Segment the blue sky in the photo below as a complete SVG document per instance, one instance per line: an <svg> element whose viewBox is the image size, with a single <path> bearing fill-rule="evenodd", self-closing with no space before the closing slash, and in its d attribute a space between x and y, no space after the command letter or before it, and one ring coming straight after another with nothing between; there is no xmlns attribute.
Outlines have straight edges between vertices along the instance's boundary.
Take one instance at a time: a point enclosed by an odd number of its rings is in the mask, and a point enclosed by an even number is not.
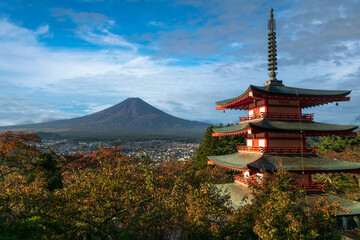
<svg viewBox="0 0 360 240"><path fill-rule="evenodd" d="M238 117L247 113L238 111L216 111L214 102L240 95L250 84L261 85L268 80L267 69L267 23L270 7L274 8L274 14L277 21L278 79L283 80L285 85L304 88L352 90L351 101L308 109L304 113L315 113L315 120L324 122L349 124L358 122L360 110L360 1L243 1L237 0L175 1L58 0L10 0L0 2L0 125L34 123L80 116L98 111L118 103L129 97L138 97L170 114L187 119L216 123L221 122L236 122Z"/></svg>

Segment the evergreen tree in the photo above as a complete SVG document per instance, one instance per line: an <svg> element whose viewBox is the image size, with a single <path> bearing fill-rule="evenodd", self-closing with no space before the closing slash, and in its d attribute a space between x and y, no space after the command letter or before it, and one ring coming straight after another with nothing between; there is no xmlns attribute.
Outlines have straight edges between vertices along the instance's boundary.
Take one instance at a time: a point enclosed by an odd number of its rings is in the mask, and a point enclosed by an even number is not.
<svg viewBox="0 0 360 240"><path fill-rule="evenodd" d="M214 127L212 124L207 129L203 136L203 140L200 144L198 149L196 150L194 158L194 164L200 168L208 167L207 162L208 161L207 156L221 155L234 153L237 151L236 146L239 145L244 145L245 141L243 137L236 136L214 137L212 135ZM222 127L221 123L218 127ZM231 127L231 124L226 125Z"/></svg>
<svg viewBox="0 0 360 240"><path fill-rule="evenodd" d="M357 137L346 137L334 136L324 137L320 137L320 141L317 145L318 149L318 152L323 153L332 150L336 152L343 152L347 147L354 146L360 144L360 135L355 136Z"/></svg>
<svg viewBox="0 0 360 240"><path fill-rule="evenodd" d="M56 189L60 189L63 187L62 184L61 167L58 163L58 161L57 157L55 153L43 152L45 153L40 153L37 158L37 160L34 164L34 169L33 174L38 174L41 172L43 173L46 183L46 187L49 191L53 191Z"/></svg>

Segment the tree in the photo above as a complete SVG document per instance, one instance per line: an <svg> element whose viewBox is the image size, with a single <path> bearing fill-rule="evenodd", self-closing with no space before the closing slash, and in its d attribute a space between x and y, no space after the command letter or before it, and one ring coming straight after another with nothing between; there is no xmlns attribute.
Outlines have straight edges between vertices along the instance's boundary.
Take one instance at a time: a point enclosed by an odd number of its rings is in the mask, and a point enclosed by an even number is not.
<svg viewBox="0 0 360 240"><path fill-rule="evenodd" d="M234 153L237 151L236 146L239 145L243 145L245 142L243 137L236 136L214 137L212 135L214 126L210 125L204 134L203 139L195 153L194 160L195 165L200 168L204 168L208 166L206 161L208 161L207 156L221 155ZM230 127L230 124L226 125Z"/></svg>
<svg viewBox="0 0 360 240"><path fill-rule="evenodd" d="M43 166L39 165L39 157L41 153L37 146L42 140L34 134L21 132L15 133L9 131L0 135L0 238L14 239L15 238L25 239L30 237L34 239L41 238L47 231L44 227L45 220L41 216L42 207L47 204L51 205L51 201L46 201L49 197L47 187L50 187L47 181L51 177L48 171L46 174ZM29 231L34 233L29 235Z"/></svg>
<svg viewBox="0 0 360 240"><path fill-rule="evenodd" d="M36 160L36 158L40 152L36 146L37 143L38 145L42 140L34 134L30 134L22 132L16 133L10 132L12 131L8 131L0 135L0 159L1 173L0 177L3 179L12 172L17 171L21 172L22 174L27 175L31 172L33 168L33 164Z"/></svg>
<svg viewBox="0 0 360 240"><path fill-rule="evenodd" d="M50 191L54 191L56 189L60 189L63 187L62 182L62 176L61 167L58 161L58 157L57 157L55 152L41 152L37 157L36 161L34 163L34 171L31 172L33 178L36 178L36 175L42 174L44 176L46 184L46 188Z"/></svg>
<svg viewBox="0 0 360 240"><path fill-rule="evenodd" d="M121 148L103 148L90 154L78 153L59 159L54 152L41 152L33 142L38 139L34 135L7 133L0 143L0 155L2 159L1 172L5 173L0 181L0 239L168 239L175 238L184 240L193 239L282 239L286 238L301 239L334 239L336 235L331 228L334 215L338 206L329 204L324 200L305 208L300 193L288 191L289 187L294 183L289 173L281 170L271 176L265 175L263 184L253 184L254 200L252 204L237 210L229 207L229 197L220 192L211 182L217 177L217 168L198 169L190 162L185 163L176 161L157 163L147 158L124 155Z"/></svg>
<svg viewBox="0 0 360 240"><path fill-rule="evenodd" d="M360 135L355 136L357 137L348 137L332 136L320 137L320 142L317 143L317 149L319 153L325 153L334 151L337 152L342 152L347 148L354 146L358 146L360 143Z"/></svg>
<svg viewBox="0 0 360 240"><path fill-rule="evenodd" d="M44 179L47 184L47 188L52 191L53 190L62 187L61 178L61 168L58 162L58 158L55 152L51 151L40 151L37 145L41 143L41 139L36 135L32 133L26 133L22 132L16 133L9 131L0 135L0 176L4 181L8 174L15 172L21 174L29 183L33 181L38 177L44 177Z"/></svg>
<svg viewBox="0 0 360 240"><path fill-rule="evenodd" d="M254 183L252 184L254 199L251 206L253 217L253 232L262 239L339 239L338 234L333 230L334 217L340 208L339 203L335 202L330 204L327 203L326 199L320 199L313 204L308 204L306 200L306 195L301 191L293 191L289 190L295 183L294 176L282 169L278 169L273 175L264 174L263 184Z"/></svg>
<svg viewBox="0 0 360 240"><path fill-rule="evenodd" d="M319 146L319 155L323 157L339 159L339 160L355 162L360 162L360 135L354 137L322 137ZM351 199L356 201L360 200L360 178L358 174L342 173L338 173L336 174L318 174L315 176L315 180L320 183L324 184L324 188L326 191L339 196Z"/></svg>

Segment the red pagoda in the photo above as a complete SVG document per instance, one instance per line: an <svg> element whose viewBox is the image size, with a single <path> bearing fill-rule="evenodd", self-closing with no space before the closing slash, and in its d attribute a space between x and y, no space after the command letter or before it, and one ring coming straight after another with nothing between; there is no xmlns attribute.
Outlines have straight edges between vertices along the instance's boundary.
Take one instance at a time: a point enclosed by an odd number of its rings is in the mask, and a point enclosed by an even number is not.
<svg viewBox="0 0 360 240"><path fill-rule="evenodd" d="M350 90L321 90L297 88L284 86L282 81L276 79L277 62L276 43L275 22L271 8L268 38L268 60L269 80L265 82L263 87L250 85L244 93L237 97L217 102L217 110L235 109L236 110L247 110L247 116L241 117L238 124L226 127L214 128L213 136L217 137L235 135L245 136L247 146L237 146L238 152L230 155L208 156L208 163L233 170L239 172L239 175L235 175L235 182L246 185L250 179L261 181L262 177L261 170L273 172L279 167L283 167L289 171L297 174L297 182L299 186L308 190L320 190L323 186L312 183L312 175L318 173L333 173L337 172L360 173L360 163L349 162L320 157L316 153L316 149L305 146L306 137L321 136L355 136L356 125L342 125L321 123L313 121L314 114L303 113L303 109L330 103L350 100Z"/></svg>

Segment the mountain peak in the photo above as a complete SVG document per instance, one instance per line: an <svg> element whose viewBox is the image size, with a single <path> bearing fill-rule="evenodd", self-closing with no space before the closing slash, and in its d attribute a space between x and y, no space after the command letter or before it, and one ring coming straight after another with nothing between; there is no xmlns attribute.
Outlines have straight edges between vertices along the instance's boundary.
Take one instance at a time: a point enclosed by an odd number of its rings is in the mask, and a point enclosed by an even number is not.
<svg viewBox="0 0 360 240"><path fill-rule="evenodd" d="M200 122L185 120L166 113L154 107L136 96L125 100L111 107L92 114L77 118L44 123L20 126L23 131L44 132L55 132L60 134L64 131L64 135L71 135L92 136L96 135L119 136L130 136L135 135L139 136L154 135L201 135L205 130L208 124ZM16 131L16 126L7 128Z"/></svg>
<svg viewBox="0 0 360 240"><path fill-rule="evenodd" d="M130 97L126 99L122 102L120 103L129 102L138 102L136 101L141 102L145 102L145 101L138 97Z"/></svg>

